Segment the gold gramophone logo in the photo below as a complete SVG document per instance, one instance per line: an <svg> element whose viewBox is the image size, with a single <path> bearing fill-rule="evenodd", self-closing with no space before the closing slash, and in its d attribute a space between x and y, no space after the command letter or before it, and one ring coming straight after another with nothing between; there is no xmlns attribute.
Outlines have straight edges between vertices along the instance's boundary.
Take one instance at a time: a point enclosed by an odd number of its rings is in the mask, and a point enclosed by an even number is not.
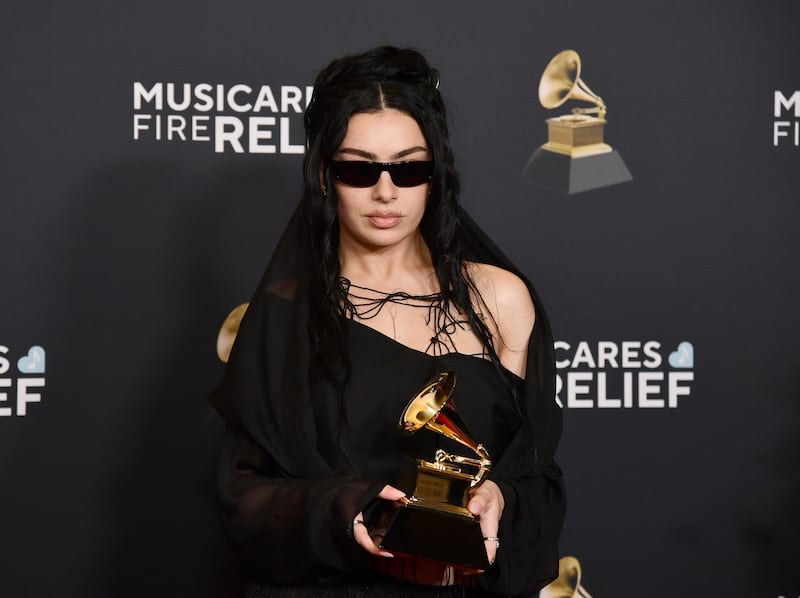
<svg viewBox="0 0 800 598"><path fill-rule="evenodd" d="M551 583L540 590L539 594L539 598L592 598L586 589L581 585L582 577L581 566L577 558L570 556L565 556L560 559L559 564L559 573L558 578Z"/></svg>
<svg viewBox="0 0 800 598"><path fill-rule="evenodd" d="M227 316L219 330L217 339L216 348L218 357L223 363L227 363L242 320L250 303L243 303L234 308Z"/></svg>
<svg viewBox="0 0 800 598"><path fill-rule="evenodd" d="M546 119L548 130L548 142L535 150L523 172L523 180L529 183L570 194L629 181L632 177L619 153L604 141L604 128L606 124L607 107L602 98L593 92L581 78L581 58L575 50L564 50L556 55L548 64L541 77L539 87L539 101L547 109L556 109L572 99L590 103L592 107L575 107L570 113Z"/></svg>

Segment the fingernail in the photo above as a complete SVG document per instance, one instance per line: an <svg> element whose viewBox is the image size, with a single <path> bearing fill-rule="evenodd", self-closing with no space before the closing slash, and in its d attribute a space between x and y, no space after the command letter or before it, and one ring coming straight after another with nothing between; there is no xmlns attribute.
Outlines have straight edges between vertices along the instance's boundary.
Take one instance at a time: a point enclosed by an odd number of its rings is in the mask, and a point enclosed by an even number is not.
<svg viewBox="0 0 800 598"><path fill-rule="evenodd" d="M394 555L391 553L383 551L380 551L378 554L383 557L390 558L394 558Z"/></svg>

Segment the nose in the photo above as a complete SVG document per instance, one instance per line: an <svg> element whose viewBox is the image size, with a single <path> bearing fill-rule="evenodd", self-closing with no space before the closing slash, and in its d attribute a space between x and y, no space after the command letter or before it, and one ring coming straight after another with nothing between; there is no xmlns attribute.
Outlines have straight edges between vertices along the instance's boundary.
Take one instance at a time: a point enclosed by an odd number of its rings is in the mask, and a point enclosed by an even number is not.
<svg viewBox="0 0 800 598"><path fill-rule="evenodd" d="M373 189L373 198L379 201L386 202L392 201L397 198L397 188L394 184L388 171L382 171L378 180Z"/></svg>

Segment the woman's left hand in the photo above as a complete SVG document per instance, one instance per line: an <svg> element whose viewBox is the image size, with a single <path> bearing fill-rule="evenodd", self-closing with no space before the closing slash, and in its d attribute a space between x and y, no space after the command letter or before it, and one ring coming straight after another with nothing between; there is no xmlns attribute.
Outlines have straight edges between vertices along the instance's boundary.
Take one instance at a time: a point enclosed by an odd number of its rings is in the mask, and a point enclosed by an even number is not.
<svg viewBox="0 0 800 598"><path fill-rule="evenodd" d="M478 518L484 538L497 538L500 519L505 505L503 495L497 484L490 480L486 480L470 492L471 497L468 506L469 511ZM499 540L484 540L489 563L494 563L499 545Z"/></svg>

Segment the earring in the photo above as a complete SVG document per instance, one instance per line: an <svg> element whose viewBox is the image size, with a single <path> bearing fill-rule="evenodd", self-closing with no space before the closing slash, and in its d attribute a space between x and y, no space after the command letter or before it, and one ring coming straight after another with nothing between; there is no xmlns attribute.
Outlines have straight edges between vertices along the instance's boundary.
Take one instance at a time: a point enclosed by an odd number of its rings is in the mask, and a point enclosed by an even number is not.
<svg viewBox="0 0 800 598"><path fill-rule="evenodd" d="M327 199L328 195L327 188L324 186L322 186L322 193L323 199Z"/></svg>

